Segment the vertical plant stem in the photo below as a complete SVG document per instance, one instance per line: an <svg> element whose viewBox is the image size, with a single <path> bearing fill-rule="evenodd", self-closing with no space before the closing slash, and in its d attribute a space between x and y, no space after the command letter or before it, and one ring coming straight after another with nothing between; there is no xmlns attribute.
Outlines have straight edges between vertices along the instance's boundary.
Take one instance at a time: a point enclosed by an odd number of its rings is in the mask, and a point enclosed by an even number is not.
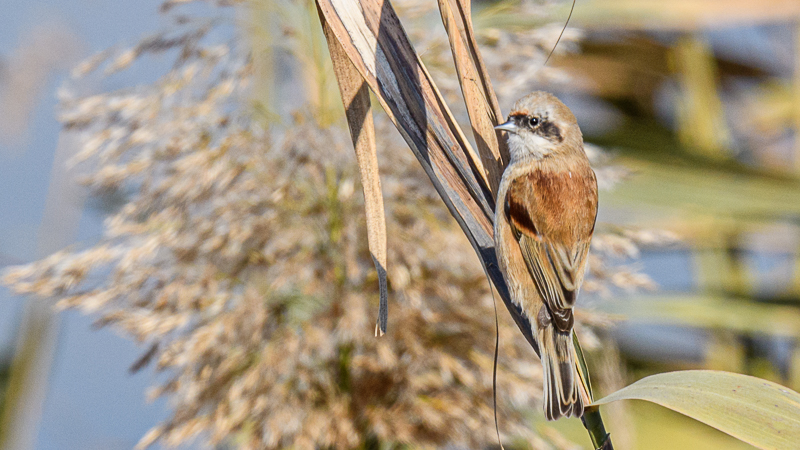
<svg viewBox="0 0 800 450"><path fill-rule="evenodd" d="M37 433L44 405L50 375L57 348L60 326L59 316L53 312L51 302L30 298L25 306L15 355L11 365L6 395L0 415L0 449L26 450L35 448ZM73 242L78 231L84 200L75 178L74 170L66 169L68 160L80 146L80 137L62 131L56 151L42 220L37 239L37 255L46 255L61 249Z"/></svg>
<svg viewBox="0 0 800 450"><path fill-rule="evenodd" d="M303 71L306 75L306 89L309 93L315 107L315 115L320 127L326 128L332 125L340 116L337 96L333 84L334 79L331 65L331 61L317 12L315 0L304 0L303 11L303 21L307 24L303 28L307 30L305 34L304 49L297 49L301 52L307 52L306 58L296 55L304 63Z"/></svg>
<svg viewBox="0 0 800 450"><path fill-rule="evenodd" d="M275 105L275 81L276 77L275 68L276 63L275 44L275 26L277 22L278 8L275 4L276 0L250 0L247 8L243 9L243 16L240 20L246 24L247 33L250 43L252 55L252 63L257 81L253 87L253 93L255 110L260 113L267 124L279 121L279 113Z"/></svg>
<svg viewBox="0 0 800 450"><path fill-rule="evenodd" d="M742 238L742 234L740 230L734 229L725 235L725 251L728 263L726 291L738 296L752 296L752 290L749 282L750 278L745 254L741 246Z"/></svg>
<svg viewBox="0 0 800 450"><path fill-rule="evenodd" d="M608 450L613 448L612 442L610 438L610 434L606 432L602 417L598 406L587 406L581 419L590 436L595 449L599 449ZM594 401L594 396L588 369L582 349L578 338L577 333L573 332L573 345L576 351L577 357L578 372L588 389L591 400Z"/></svg>
<svg viewBox="0 0 800 450"><path fill-rule="evenodd" d="M325 176L327 195L328 226L329 254L331 264L333 268L335 293L335 301L339 301L346 282L346 269L343 255L343 245L342 240L344 229L342 207L342 205L338 197L340 176L333 167L329 166L325 168Z"/></svg>
<svg viewBox="0 0 800 450"><path fill-rule="evenodd" d="M793 92L793 109L794 115L793 120L795 136L794 163L795 173L800 174L800 22L795 23L795 63L794 67L792 88Z"/></svg>
<svg viewBox="0 0 800 450"><path fill-rule="evenodd" d="M609 434L606 432L600 411L599 406L590 406L585 409L582 421L589 434L595 449L600 450L613 450L613 445Z"/></svg>
<svg viewBox="0 0 800 450"><path fill-rule="evenodd" d="M718 70L711 47L697 35L687 35L679 40L672 52L672 66L681 83L681 98L677 113L679 126L678 133L682 142L690 148L709 158L723 159L728 157L727 150L731 144L730 132L725 121L723 106L718 91Z"/></svg>

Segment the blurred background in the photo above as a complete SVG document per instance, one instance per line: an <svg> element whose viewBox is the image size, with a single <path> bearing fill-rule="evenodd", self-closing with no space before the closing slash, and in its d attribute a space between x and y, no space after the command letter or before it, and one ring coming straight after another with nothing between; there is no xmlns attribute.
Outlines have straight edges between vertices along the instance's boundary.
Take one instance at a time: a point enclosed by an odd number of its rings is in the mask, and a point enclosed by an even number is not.
<svg viewBox="0 0 800 450"><path fill-rule="evenodd" d="M382 177L389 231L390 328L389 343L371 339L377 283L366 249L362 197L338 93L313 3L306 0L190 1L9 0L0 7L0 268L7 269L0 295L0 449L125 449L155 441L154 447L221 448L452 446L459 448L495 447L491 408L492 299L476 258L390 123L377 116ZM603 186L591 278L585 286L580 321L597 390L606 394L651 373L698 368L747 373L800 390L800 6L793 0L579 1L553 59L543 65L570 11L570 1L474 1L474 25L504 112L530 89L552 90L576 113ZM520 448L590 448L578 421L544 422L540 414L538 362L501 309L500 426L511 445ZM717 431L650 404L631 402L603 410L618 448L749 448ZM399 0L394 3L415 47L462 123L468 123L435 1Z"/></svg>

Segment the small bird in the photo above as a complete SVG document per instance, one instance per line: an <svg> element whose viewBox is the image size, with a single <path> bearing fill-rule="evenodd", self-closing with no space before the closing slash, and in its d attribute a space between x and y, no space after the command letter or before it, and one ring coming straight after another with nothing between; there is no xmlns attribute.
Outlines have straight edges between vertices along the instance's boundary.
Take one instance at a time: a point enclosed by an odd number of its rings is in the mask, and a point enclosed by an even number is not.
<svg viewBox="0 0 800 450"><path fill-rule="evenodd" d="M574 321L573 310L583 278L598 207L596 178L584 150L582 135L576 120L569 108L550 93L536 91L518 100L509 116L508 121L494 128L508 132L510 161L502 176L496 206L494 236L499 265L508 285L512 301L517 304L530 320L539 349L544 373L544 414L549 421L565 417L581 417L585 406L591 402L586 382L578 369L572 334Z"/></svg>

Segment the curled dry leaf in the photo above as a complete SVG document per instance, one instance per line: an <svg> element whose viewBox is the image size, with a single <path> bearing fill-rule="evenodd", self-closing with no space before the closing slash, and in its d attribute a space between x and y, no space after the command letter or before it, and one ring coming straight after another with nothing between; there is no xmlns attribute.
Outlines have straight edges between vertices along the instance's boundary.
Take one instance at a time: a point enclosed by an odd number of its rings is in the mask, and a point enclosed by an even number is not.
<svg viewBox="0 0 800 450"><path fill-rule="evenodd" d="M347 56L339 43L333 35L325 19L321 18L323 28L329 47L334 70L345 107L347 120L354 145L364 194L369 248L378 275L380 298L379 313L375 331L376 336L383 336L386 332L388 318L387 257L386 222L378 166L374 127L368 86Z"/></svg>

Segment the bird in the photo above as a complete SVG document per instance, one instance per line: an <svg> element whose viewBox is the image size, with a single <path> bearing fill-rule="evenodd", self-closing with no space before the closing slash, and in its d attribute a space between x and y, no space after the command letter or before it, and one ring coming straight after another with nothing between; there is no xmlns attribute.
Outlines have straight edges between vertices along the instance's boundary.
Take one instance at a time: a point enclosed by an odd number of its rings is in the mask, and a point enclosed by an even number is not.
<svg viewBox="0 0 800 450"><path fill-rule="evenodd" d="M577 357L573 342L574 308L583 279L598 209L597 181L584 149L582 134L572 111L551 93L536 91L517 100L506 122L494 127L507 133L509 163L503 172L498 192L495 215L494 238L499 267L507 283L512 300L530 320L543 367L544 414L547 420L556 420L562 417L582 417L584 409L591 401L588 385L577 365Z"/></svg>

